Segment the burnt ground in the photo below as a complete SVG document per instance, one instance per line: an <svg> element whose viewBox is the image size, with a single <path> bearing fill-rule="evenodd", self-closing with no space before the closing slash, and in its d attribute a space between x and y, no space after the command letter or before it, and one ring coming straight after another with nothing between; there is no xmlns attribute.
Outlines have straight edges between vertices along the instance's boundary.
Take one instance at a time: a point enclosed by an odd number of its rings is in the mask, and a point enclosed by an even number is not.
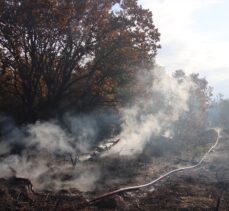
<svg viewBox="0 0 229 211"><path fill-rule="evenodd" d="M164 179L153 186L136 191L126 192L106 198L91 205L88 204L88 199L92 199L99 195L118 188L145 183L168 171L179 167L192 165L199 160L204 153L215 140L216 134L209 130L200 136L202 137L193 144L189 145L186 143L181 150L179 142L174 145L169 142L163 145L155 143L152 147L148 146L143 155L140 156L134 160L121 160L116 158L103 160L102 167L103 175L98 182L93 192L81 192L74 188L66 190L61 190L57 192L37 192L33 193L25 187L15 187L9 186L6 180L0 180L0 210L97 210L131 210L129 211L139 210L229 210L229 157L228 153L229 147L229 135L228 131L224 131L217 147L206 160L202 166L196 169L178 173ZM101 162L101 160L97 160L96 162Z"/></svg>

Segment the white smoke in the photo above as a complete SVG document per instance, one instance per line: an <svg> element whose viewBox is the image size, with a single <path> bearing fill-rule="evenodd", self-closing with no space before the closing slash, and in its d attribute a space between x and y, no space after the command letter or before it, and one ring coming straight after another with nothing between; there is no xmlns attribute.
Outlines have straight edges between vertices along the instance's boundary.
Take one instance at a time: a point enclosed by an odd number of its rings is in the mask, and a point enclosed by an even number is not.
<svg viewBox="0 0 229 211"><path fill-rule="evenodd" d="M5 118L5 124L11 122L10 131L13 131L13 135L6 133L0 143L0 168L1 166L0 177L4 178L14 176L28 178L32 181L36 189L49 189L56 190L68 187L76 187L81 190L86 191L91 189L99 177L99 170L98 166L84 165L78 165L75 169L69 158L76 159L78 150L74 144L77 141L74 136L65 130L55 121L45 122L38 122L32 125L31 124L23 128L17 128L12 122ZM10 153L11 148L16 148L17 153ZM79 136L85 135L85 131L78 131ZM18 135L20 135L21 142L17 139ZM93 174L89 173L93 170ZM87 142L86 137L85 140Z"/></svg>
<svg viewBox="0 0 229 211"><path fill-rule="evenodd" d="M44 149L52 153L58 152L59 153L74 153L74 150L71 145L72 144L74 139L68 134L58 125L53 122L46 122L40 123L42 122L38 122L33 125L29 125L27 131L30 134L26 141L29 145L37 145L36 148L40 150L44 150Z"/></svg>
<svg viewBox="0 0 229 211"><path fill-rule="evenodd" d="M172 135L173 123L179 120L179 117L185 112L189 110L188 105L189 93L190 89L194 86L190 79L184 79L183 83L179 83L176 79L168 74L163 68L158 68L151 71L151 75L154 76L154 81L146 87L147 91L147 95L141 98L133 105L129 108L123 109L123 120L122 131L119 137L121 141L112 149L112 153L117 153L120 155L132 155L137 153L141 153L146 143L150 141L154 136L163 135Z"/></svg>
<svg viewBox="0 0 229 211"><path fill-rule="evenodd" d="M3 135L0 144L0 177L5 177L14 175L31 179L36 188L47 188L56 189L68 187L77 187L84 191L92 189L99 178L101 173L99 165L92 164L80 163L74 168L69 161L69 156L75 160L77 157L77 153L88 153L93 147L99 139L103 139L106 134L105 128L110 129L107 124L122 122L121 131L117 136L111 132L112 139L116 139L120 138L120 140L106 155L113 155L118 153L120 155L135 155L141 153L145 145L155 137L161 135L169 137L173 135L173 125L188 108L189 91L193 85L191 81L187 78L181 83L166 73L165 69L157 68L136 78L145 91L144 95L136 97L136 102L129 106L121 110L121 121L120 115L113 112L99 114L81 115L76 116L66 115L65 120L68 130L62 128L61 124L56 121L40 122L22 128L18 128L10 121L3 119L5 135ZM15 146L19 153L10 153ZM68 161L65 159L68 155ZM108 142L112 141L108 138Z"/></svg>

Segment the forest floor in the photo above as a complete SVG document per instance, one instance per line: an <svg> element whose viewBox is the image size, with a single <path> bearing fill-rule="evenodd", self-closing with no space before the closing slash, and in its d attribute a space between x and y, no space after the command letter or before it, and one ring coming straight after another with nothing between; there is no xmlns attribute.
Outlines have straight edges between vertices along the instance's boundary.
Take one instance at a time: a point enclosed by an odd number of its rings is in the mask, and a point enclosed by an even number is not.
<svg viewBox="0 0 229 211"><path fill-rule="evenodd" d="M146 183L171 170L184 166L194 165L215 141L217 135L213 131L209 131L202 134L200 139L193 145L184 144L181 149L180 143L173 144L165 140L147 147L143 154L134 160L122 160L117 158L93 161L101 164L101 170L103 174L97 182L93 191L89 192L82 192L75 188L67 190L61 190L57 192L37 192L33 193L20 187L8 187L2 183L0 185L0 210L70 210L128 210L132 211L137 210L215 210L229 210L229 144L229 134L227 130L222 132L219 144L216 148L199 168L178 173L166 178L152 186L140 190L134 191L126 192L108 197L89 205L87 199L92 199L101 194L123 187L142 184Z"/></svg>

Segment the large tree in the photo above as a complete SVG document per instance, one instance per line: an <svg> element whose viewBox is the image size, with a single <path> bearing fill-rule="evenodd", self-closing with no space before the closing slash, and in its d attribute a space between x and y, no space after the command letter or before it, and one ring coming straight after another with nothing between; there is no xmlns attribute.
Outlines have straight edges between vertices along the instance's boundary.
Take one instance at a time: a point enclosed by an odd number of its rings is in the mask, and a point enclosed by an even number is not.
<svg viewBox="0 0 229 211"><path fill-rule="evenodd" d="M32 121L47 115L53 107L57 108L72 105L79 110L92 105L109 104L122 100L126 89L130 91L131 80L141 64L141 70L153 65L158 46L159 34L153 23L151 12L138 5L136 0L16 0L0 0L0 109L20 119Z"/></svg>

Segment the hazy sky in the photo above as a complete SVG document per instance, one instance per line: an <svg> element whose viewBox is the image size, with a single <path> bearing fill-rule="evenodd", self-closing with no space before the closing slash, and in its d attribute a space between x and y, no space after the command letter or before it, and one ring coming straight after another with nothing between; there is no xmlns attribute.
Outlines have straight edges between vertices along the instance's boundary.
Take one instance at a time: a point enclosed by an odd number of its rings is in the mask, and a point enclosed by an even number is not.
<svg viewBox="0 0 229 211"><path fill-rule="evenodd" d="M179 69L184 69L187 73L194 72L199 73L203 76L206 76L207 79L214 88L216 93L221 92L225 97L229 98L229 17L229 0L139 0L143 7L152 10L155 24L158 27L161 34L161 42L162 48L159 52L157 58L157 63L162 66L165 66L168 71L173 71Z"/></svg>

